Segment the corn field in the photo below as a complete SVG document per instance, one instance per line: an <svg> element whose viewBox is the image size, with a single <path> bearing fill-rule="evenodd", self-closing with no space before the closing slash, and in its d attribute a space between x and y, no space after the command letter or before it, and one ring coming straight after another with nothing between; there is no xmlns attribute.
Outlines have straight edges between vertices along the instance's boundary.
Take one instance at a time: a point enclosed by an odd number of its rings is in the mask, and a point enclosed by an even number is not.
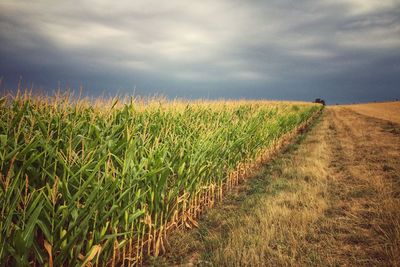
<svg viewBox="0 0 400 267"><path fill-rule="evenodd" d="M103 100L75 99L69 94L50 96L34 96L26 92L0 98L0 264L7 266L64 266L121 265L128 266L141 265L146 255L158 255L164 252L164 243L168 232L177 227L192 227L197 225L196 219L204 208L211 206L260 163L268 159L281 145L285 137L296 134L296 130L316 116L323 106L315 104L259 101L166 101L162 99L144 100L131 98Z"/></svg>

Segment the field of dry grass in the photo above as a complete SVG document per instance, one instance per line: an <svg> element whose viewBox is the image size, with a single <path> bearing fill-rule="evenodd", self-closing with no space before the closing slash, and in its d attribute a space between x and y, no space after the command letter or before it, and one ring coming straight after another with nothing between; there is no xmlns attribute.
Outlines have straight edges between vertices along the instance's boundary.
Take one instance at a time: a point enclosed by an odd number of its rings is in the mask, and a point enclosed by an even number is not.
<svg viewBox="0 0 400 267"><path fill-rule="evenodd" d="M220 205L209 211L203 216L198 229L178 232L168 241L169 253L162 258L154 259L154 265L163 265L238 266L400 266L400 162L400 128L398 124L360 114L345 106L328 108L320 122L297 143L291 146L289 150L270 164L261 169L257 175L247 183L240 186L237 192ZM375 114L385 114L385 111L376 111Z"/></svg>
<svg viewBox="0 0 400 267"><path fill-rule="evenodd" d="M400 262L400 209L400 126L393 123L358 114L347 108L338 107L329 111L328 121L330 130L331 156L330 168L332 177L329 181L330 186L331 204L327 214L327 227L322 228L321 240L327 239L332 246L332 256L341 264L376 266L399 266ZM336 234L328 238L332 233Z"/></svg>
<svg viewBox="0 0 400 267"><path fill-rule="evenodd" d="M395 122L400 124L400 101L396 102L387 102L377 103L361 104L351 105L345 106L357 112L364 115L373 117L389 121Z"/></svg>

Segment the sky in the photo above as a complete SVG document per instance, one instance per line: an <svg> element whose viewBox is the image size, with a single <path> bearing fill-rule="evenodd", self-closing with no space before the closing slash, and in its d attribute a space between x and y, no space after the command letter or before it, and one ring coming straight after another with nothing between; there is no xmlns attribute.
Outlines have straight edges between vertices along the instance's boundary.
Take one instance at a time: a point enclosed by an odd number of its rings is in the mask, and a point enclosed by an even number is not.
<svg viewBox="0 0 400 267"><path fill-rule="evenodd" d="M219 1L215 0L195 1L157 1L125 0L115 1L93 0L71 1L43 1L1 0L0 5L0 73L2 89L15 89L20 81L21 87L50 92L59 88L83 89L84 93L93 96L106 95L161 95L171 98L231 98L304 100L311 101L317 98L323 98L329 103L346 103L391 100L400 97L400 0L321 0Z"/></svg>

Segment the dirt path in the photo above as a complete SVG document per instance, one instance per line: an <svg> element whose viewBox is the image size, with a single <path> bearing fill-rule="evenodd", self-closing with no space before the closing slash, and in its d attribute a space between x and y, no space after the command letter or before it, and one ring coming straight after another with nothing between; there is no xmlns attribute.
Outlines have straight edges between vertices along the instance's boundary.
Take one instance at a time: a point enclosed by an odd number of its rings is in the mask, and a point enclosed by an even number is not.
<svg viewBox="0 0 400 267"><path fill-rule="evenodd" d="M400 125L375 118L365 116L343 107L327 108L320 122L305 136L280 157L260 171L258 175L243 185L219 206L210 210L203 216L198 229L177 232L169 241L169 253L163 258L154 260L154 265L213 266L400 266Z"/></svg>

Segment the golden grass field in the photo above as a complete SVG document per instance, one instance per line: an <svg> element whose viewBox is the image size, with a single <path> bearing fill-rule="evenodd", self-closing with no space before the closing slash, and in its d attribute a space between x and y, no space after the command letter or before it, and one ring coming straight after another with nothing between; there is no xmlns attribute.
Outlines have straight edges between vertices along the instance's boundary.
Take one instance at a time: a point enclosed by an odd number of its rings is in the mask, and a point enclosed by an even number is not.
<svg viewBox="0 0 400 267"><path fill-rule="evenodd" d="M398 103L378 104L328 107L322 117L310 131L304 135L281 156L271 163L266 165L249 181L240 185L236 192L219 206L208 211L202 218L197 229L190 231L178 231L168 241L168 252L163 258L154 258L153 265L214 266L400 266L400 125L396 123L399 119L399 115L395 113Z"/></svg>
<svg viewBox="0 0 400 267"><path fill-rule="evenodd" d="M374 117L381 119L390 121L398 123L400 123L400 102L399 101L395 102L372 103L366 104L358 104L345 106L361 114Z"/></svg>

